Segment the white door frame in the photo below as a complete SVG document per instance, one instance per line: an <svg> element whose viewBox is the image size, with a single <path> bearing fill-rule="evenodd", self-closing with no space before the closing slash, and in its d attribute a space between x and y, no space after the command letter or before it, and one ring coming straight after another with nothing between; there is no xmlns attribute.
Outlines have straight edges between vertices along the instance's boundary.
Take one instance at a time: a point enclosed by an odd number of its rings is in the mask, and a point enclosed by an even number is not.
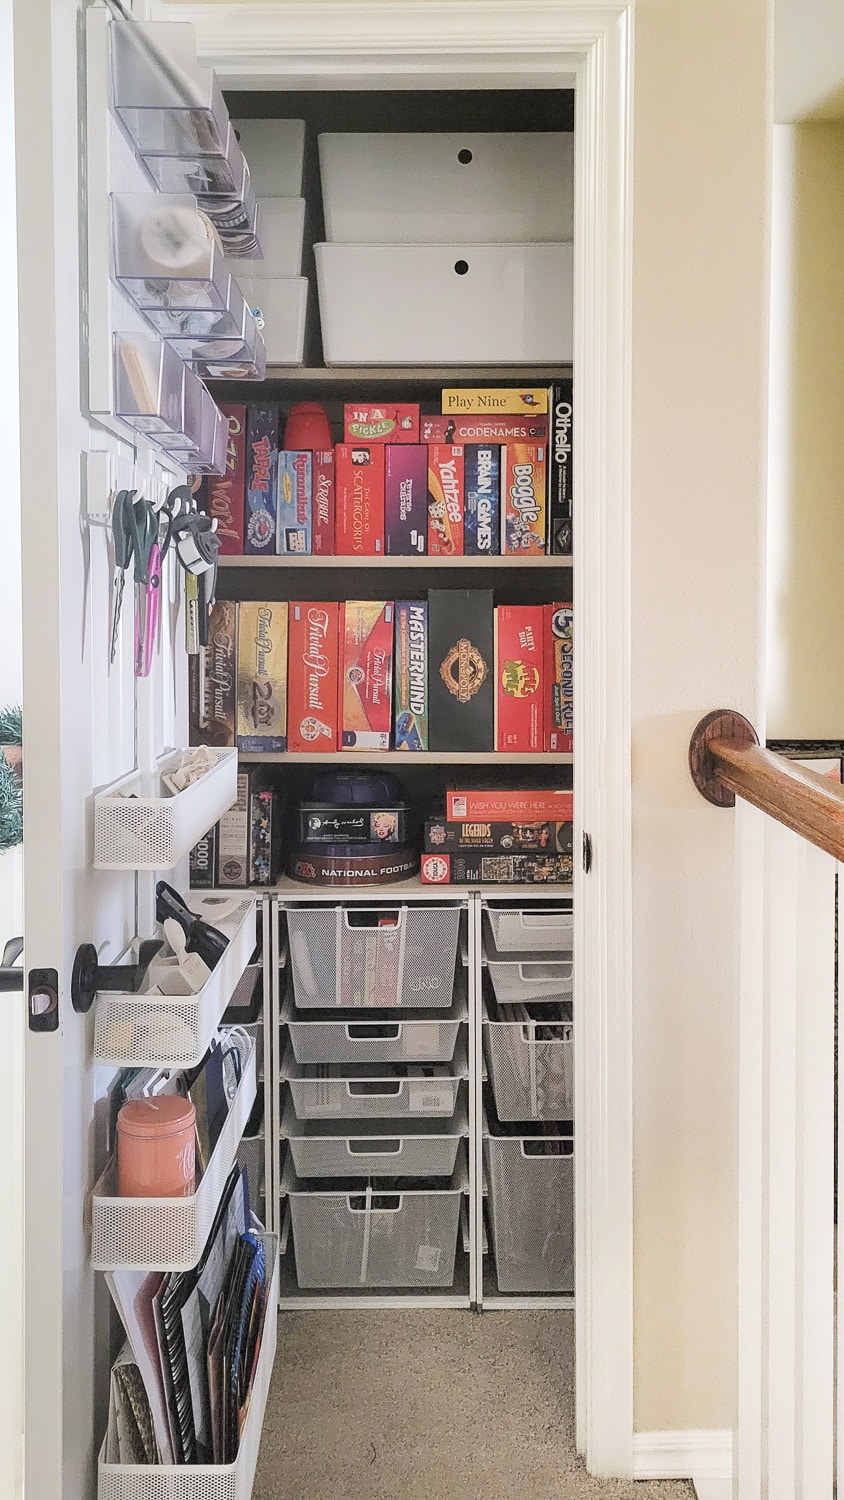
<svg viewBox="0 0 844 1500"><path fill-rule="evenodd" d="M575 464L575 579L589 579L589 591L576 591L577 629L575 808L577 848L583 829L590 833L594 852L592 873L576 879L576 992L581 998L575 1031L578 1126L576 1154L577 1281L577 1443L592 1474L628 1476L632 1468L633 1386L632 1237L632 1070L630 616L630 505L632 1L514 0L286 0L282 3L159 5L155 15L194 24L200 54L231 87L272 88L280 82L294 88L535 87L574 83L577 91L574 369L577 431Z"/></svg>

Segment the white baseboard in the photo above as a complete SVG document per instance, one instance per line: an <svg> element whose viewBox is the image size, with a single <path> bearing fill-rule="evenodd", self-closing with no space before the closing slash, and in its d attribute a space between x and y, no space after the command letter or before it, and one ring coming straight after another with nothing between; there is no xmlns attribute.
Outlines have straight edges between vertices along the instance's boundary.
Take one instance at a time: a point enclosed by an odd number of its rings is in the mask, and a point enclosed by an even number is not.
<svg viewBox="0 0 844 1500"><path fill-rule="evenodd" d="M699 1500L731 1500L733 1436L730 1430L671 1431L634 1434L633 1457L633 1474L635 1479L655 1479L686 1478L694 1482Z"/></svg>

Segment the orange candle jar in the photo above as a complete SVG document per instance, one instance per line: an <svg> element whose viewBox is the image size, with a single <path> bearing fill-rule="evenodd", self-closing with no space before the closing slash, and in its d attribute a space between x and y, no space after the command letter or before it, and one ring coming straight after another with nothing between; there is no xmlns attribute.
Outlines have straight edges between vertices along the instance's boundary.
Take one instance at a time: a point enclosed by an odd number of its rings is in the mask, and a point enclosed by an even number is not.
<svg viewBox="0 0 844 1500"><path fill-rule="evenodd" d="M163 1095L126 1102L119 1111L117 1125L117 1175L118 1195L129 1197L187 1197L195 1191L195 1107L189 1100L177 1095Z"/></svg>

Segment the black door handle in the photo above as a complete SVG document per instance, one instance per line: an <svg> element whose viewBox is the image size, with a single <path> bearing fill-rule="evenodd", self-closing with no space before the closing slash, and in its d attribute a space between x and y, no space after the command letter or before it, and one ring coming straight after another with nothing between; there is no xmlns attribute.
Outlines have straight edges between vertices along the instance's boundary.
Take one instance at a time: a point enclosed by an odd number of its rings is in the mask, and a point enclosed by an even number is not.
<svg viewBox="0 0 844 1500"><path fill-rule="evenodd" d="M24 970L17 962L23 952L23 939L19 937L8 940L5 945L0 966L0 992L22 992L24 985Z"/></svg>

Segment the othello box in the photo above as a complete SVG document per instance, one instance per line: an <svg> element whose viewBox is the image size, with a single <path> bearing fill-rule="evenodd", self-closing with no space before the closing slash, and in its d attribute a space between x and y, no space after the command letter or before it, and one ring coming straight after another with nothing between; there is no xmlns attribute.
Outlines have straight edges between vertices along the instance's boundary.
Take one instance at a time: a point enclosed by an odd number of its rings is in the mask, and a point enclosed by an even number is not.
<svg viewBox="0 0 844 1500"><path fill-rule="evenodd" d="M557 555L570 554L572 550L573 478L573 424L572 379L567 379L554 384L550 389L551 433L548 444L548 551Z"/></svg>
<svg viewBox="0 0 844 1500"><path fill-rule="evenodd" d="M217 869L217 845L218 825L214 825L192 849L190 853L190 885L192 889L212 889L216 885Z"/></svg>
<svg viewBox="0 0 844 1500"><path fill-rule="evenodd" d="M546 449L544 444L530 443L506 443L501 451L501 551L506 554L533 555L545 553L546 541Z"/></svg>
<svg viewBox="0 0 844 1500"><path fill-rule="evenodd" d="M548 413L548 387L508 387L504 388L446 388L442 390L441 406L443 414L520 415L526 412L530 415Z"/></svg>
<svg viewBox="0 0 844 1500"><path fill-rule="evenodd" d="M561 604L544 605L545 675L545 750L568 753L573 749L573 610L571 605Z"/></svg>
<svg viewBox="0 0 844 1500"><path fill-rule="evenodd" d="M420 407L418 403L389 403L385 404L347 403L344 407L344 436L346 444L354 445L359 442L390 444L417 444L419 440Z"/></svg>
<svg viewBox="0 0 844 1500"><path fill-rule="evenodd" d="M505 884L571 884L573 877L572 856L549 853L499 854L469 853L424 853L421 858L420 875L423 883L484 885Z"/></svg>
<svg viewBox="0 0 844 1500"><path fill-rule="evenodd" d="M286 602L262 602L242 601L239 606L238 641L237 738L238 748L248 752L286 750L287 720L287 678L288 606Z"/></svg>
<svg viewBox="0 0 844 1500"><path fill-rule="evenodd" d="M288 750L293 751L323 750L332 753L339 749L339 627L340 605L335 602L292 602L289 607L288 683Z"/></svg>
<svg viewBox="0 0 844 1500"><path fill-rule="evenodd" d="M312 455L312 551L314 555L333 555L335 550L335 502L334 453L333 449L314 451Z"/></svg>
<svg viewBox="0 0 844 1500"><path fill-rule="evenodd" d="M248 771L240 771L237 778L237 801L221 818L218 825L217 848L217 884L221 886L248 886L249 864L249 818L250 812L249 789L250 778Z"/></svg>
<svg viewBox="0 0 844 1500"><path fill-rule="evenodd" d="M385 550L388 555L405 555L424 554L427 549L428 516L427 511L427 482L428 450L424 445L410 444L399 446L390 443L385 448Z"/></svg>
<svg viewBox="0 0 844 1500"><path fill-rule="evenodd" d="M433 751L487 751L494 749L494 675L493 596L490 590L430 590L428 597L429 748Z"/></svg>
<svg viewBox="0 0 844 1500"><path fill-rule="evenodd" d="M571 791L546 788L529 789L519 788L475 788L448 788L446 795L447 818L452 821L513 820L532 820L571 821L573 814L573 795Z"/></svg>
<svg viewBox="0 0 844 1500"><path fill-rule="evenodd" d="M340 444L335 448L336 554L359 556L382 555L384 551L384 504L385 448L384 444L358 445Z"/></svg>
<svg viewBox="0 0 844 1500"><path fill-rule="evenodd" d="M342 700L342 748L385 750L390 748L392 706L393 604L385 602L347 601L344 606L341 639L343 653Z"/></svg>
<svg viewBox="0 0 844 1500"><path fill-rule="evenodd" d="M396 750L419 751L428 750L428 608L425 602L397 601L395 607L395 660L394 664L395 698L394 740Z"/></svg>
<svg viewBox="0 0 844 1500"><path fill-rule="evenodd" d="M462 555L464 551L464 458L462 445L433 444L428 447L428 553L433 556L451 556Z"/></svg>
<svg viewBox="0 0 844 1500"><path fill-rule="evenodd" d="M472 415L464 416L437 415L421 417L420 422L420 441L428 443L441 443L452 444L517 441L547 443L549 431L549 419L547 415L525 416L494 416Z"/></svg>
<svg viewBox="0 0 844 1500"><path fill-rule="evenodd" d="M237 603L226 600L216 600L210 611L207 646L188 658L189 668L189 702L190 744L222 747L235 745L237 654Z"/></svg>
<svg viewBox="0 0 844 1500"><path fill-rule="evenodd" d="M249 554L274 554L276 546L276 529L277 511L276 500L279 412L276 406L249 406L247 410L244 535L244 553Z"/></svg>
<svg viewBox="0 0 844 1500"><path fill-rule="evenodd" d="M225 472L221 475L208 475L203 486L201 506L217 523L217 534L220 539L220 554L225 555L241 555L244 550L244 522L246 455L246 407L242 405L221 405L219 409L228 422L228 439Z"/></svg>
<svg viewBox="0 0 844 1500"><path fill-rule="evenodd" d="M282 451L278 455L277 482L277 539L276 550L279 555L310 555L312 530L312 454L307 451Z"/></svg>
<svg viewBox="0 0 844 1500"><path fill-rule="evenodd" d="M427 820L424 826L424 847L426 852L466 852L513 853L546 852L571 855L573 846L573 826L571 822L539 821L499 821L451 822L445 819L434 818Z"/></svg>
<svg viewBox="0 0 844 1500"><path fill-rule="evenodd" d="M540 605L506 605L497 607L495 614L496 708L496 749L501 752L535 753L542 750L544 742L544 607Z"/></svg>
<svg viewBox="0 0 844 1500"><path fill-rule="evenodd" d="M496 555L500 549L499 513L500 489L500 447L496 444L465 444L464 449L464 552L468 555Z"/></svg>

